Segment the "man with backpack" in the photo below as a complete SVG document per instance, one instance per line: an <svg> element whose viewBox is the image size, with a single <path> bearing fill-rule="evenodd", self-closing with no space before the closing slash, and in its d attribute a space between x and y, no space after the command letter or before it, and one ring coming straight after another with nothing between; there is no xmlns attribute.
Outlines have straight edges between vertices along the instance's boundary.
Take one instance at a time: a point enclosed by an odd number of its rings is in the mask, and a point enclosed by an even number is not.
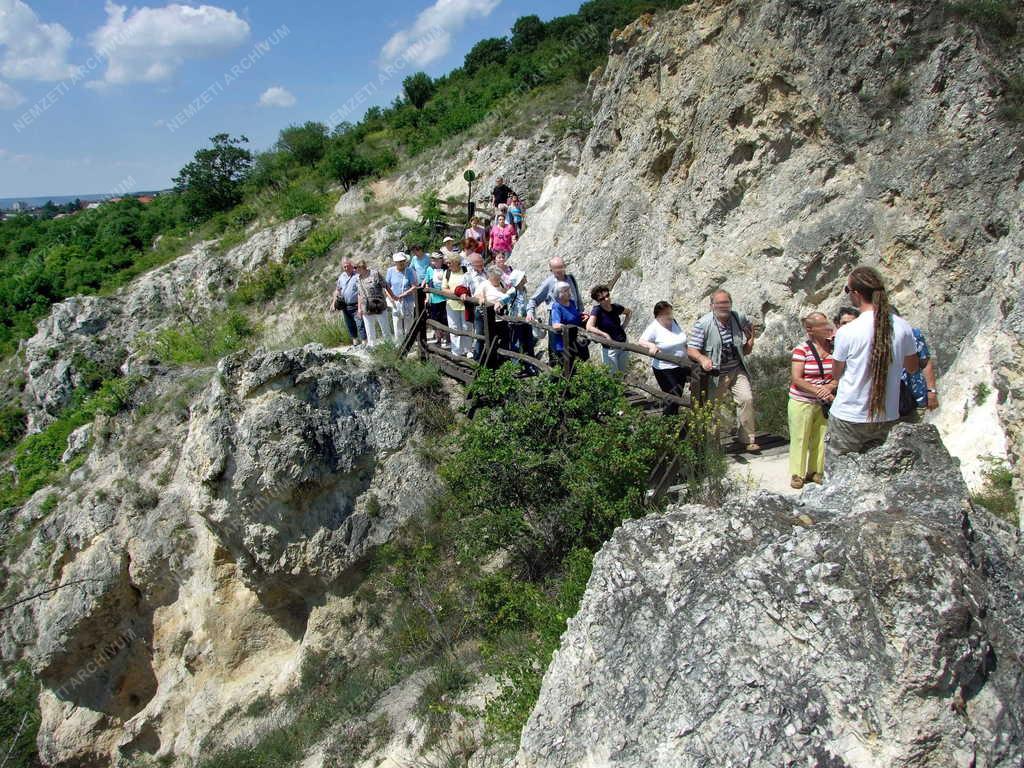
<svg viewBox="0 0 1024 768"><path fill-rule="evenodd" d="M392 338L391 324L387 316L387 305L384 279L379 271L369 268L365 259L361 259L354 265L358 276L357 290L359 315L362 319L366 333L368 347L376 347L378 332L388 341Z"/></svg>
<svg viewBox="0 0 1024 768"><path fill-rule="evenodd" d="M342 262L342 272L338 278L332 300L332 308L342 313L352 345L356 345L367 340L363 321L358 312L358 275L350 257L345 257Z"/></svg>
<svg viewBox="0 0 1024 768"><path fill-rule="evenodd" d="M720 405L725 402L725 395L729 394L739 417L739 440L747 452L758 453L761 447L756 443L755 418L751 378L745 357L752 353L754 338L753 324L746 316L733 310L731 294L719 288L711 295L711 311L697 320L690 333L687 344L687 355L707 373L715 372L710 381L710 390L713 400ZM734 420L736 413L732 408L727 412L722 408L722 427Z"/></svg>

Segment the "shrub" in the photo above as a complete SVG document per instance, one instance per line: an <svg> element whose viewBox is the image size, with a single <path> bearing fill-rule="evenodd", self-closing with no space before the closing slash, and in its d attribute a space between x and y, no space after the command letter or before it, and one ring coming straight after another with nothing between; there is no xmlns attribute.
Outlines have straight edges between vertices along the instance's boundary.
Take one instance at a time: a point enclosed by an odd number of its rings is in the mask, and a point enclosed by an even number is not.
<svg viewBox="0 0 1024 768"><path fill-rule="evenodd" d="M0 451L5 450L16 443L24 435L27 426L26 413L21 407L13 404L4 404L0 409Z"/></svg>
<svg viewBox="0 0 1024 768"><path fill-rule="evenodd" d="M748 359L754 391L754 401L757 429L775 435L788 438L788 391L790 383L790 355L777 355L767 356L753 355Z"/></svg>
<svg viewBox="0 0 1024 768"><path fill-rule="evenodd" d="M990 456L984 457L987 467L982 471L983 485L978 492L972 495L972 500L977 504L985 508L994 515L1016 527L1020 524L1016 504L1016 498L1013 487L1013 476L1011 468L1004 460Z"/></svg>
<svg viewBox="0 0 1024 768"><path fill-rule="evenodd" d="M328 207L329 197L323 193L315 190L302 182L289 187L277 196L276 203L278 215L283 219L288 220L305 214L318 215L323 213Z"/></svg>
<svg viewBox="0 0 1024 768"><path fill-rule="evenodd" d="M165 363L186 364L206 363L240 349L259 332L259 327L238 310L230 310L216 313L202 320L181 326L164 329L142 341L151 353Z"/></svg>
<svg viewBox="0 0 1024 768"><path fill-rule="evenodd" d="M1018 75L1008 77L1004 93L1004 104L1001 110L1001 114L1004 119L1017 123L1024 122L1024 76Z"/></svg>
<svg viewBox="0 0 1024 768"><path fill-rule="evenodd" d="M1013 37L1016 33L1016 4L1005 0L963 0L951 3L947 6L951 12L962 19L979 27L982 32L1004 38Z"/></svg>
<svg viewBox="0 0 1024 768"><path fill-rule="evenodd" d="M4 755L3 765L12 768L32 768L39 765L36 744L36 738L40 722L40 715L38 705L39 683L32 675L27 662L20 662L12 668L4 669L4 676L13 675L13 683L0 698L0 754Z"/></svg>
<svg viewBox="0 0 1024 768"><path fill-rule="evenodd" d="M981 406L986 402L991 392L991 388L987 382L978 382L973 389L973 402L975 406Z"/></svg>

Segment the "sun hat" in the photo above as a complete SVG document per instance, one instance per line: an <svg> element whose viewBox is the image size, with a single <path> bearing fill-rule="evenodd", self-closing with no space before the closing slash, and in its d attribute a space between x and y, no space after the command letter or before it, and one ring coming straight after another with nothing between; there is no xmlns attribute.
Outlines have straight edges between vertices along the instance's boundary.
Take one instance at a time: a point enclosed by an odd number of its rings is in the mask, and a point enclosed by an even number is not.
<svg viewBox="0 0 1024 768"><path fill-rule="evenodd" d="M396 252L392 258L394 262L408 261L408 256L403 252Z"/></svg>
<svg viewBox="0 0 1024 768"><path fill-rule="evenodd" d="M526 273L522 270L514 270L509 276L509 281L511 286L516 287L520 284L526 275Z"/></svg>
<svg viewBox="0 0 1024 768"><path fill-rule="evenodd" d="M445 236L447 237L443 238L442 243L455 242L454 238L450 236Z"/></svg>

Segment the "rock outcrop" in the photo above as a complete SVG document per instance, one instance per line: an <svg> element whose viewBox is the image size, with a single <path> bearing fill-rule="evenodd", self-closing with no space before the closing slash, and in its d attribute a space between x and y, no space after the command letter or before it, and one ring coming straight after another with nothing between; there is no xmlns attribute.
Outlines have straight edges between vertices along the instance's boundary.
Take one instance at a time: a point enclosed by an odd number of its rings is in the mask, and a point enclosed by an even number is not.
<svg viewBox="0 0 1024 768"><path fill-rule="evenodd" d="M1024 67L1020 47L1003 43L936 0L797 2L786 0L701 0L670 13L638 20L613 38L610 58L593 94L596 115L570 185L564 170L548 178L547 208L557 214L541 227L528 228L511 259L539 280L551 255L563 256L584 288L620 274L615 299L647 319L656 300L670 300L683 325L706 310L708 293L720 285L731 291L738 306L766 326L758 355L781 353L802 337L798 319L812 308L832 313L843 300L843 280L853 266L863 262L882 269L902 314L925 331L942 373L951 369L960 351L992 350L960 373L999 391L1000 427L1008 433L1008 454L1024 467L1024 443L1017 416L1024 389L1019 363L1019 288L1024 240L1024 125L1003 116L1011 96L1007 78ZM940 382L940 399L950 411L941 428L949 435L965 415L962 399L946 399ZM964 445L963 459L977 461L970 445Z"/></svg>
<svg viewBox="0 0 1024 768"><path fill-rule="evenodd" d="M1019 766L1024 756L1024 566L1013 534L983 511L972 511L956 463L943 448L935 427L899 425L882 448L843 460L827 485L806 491L795 501L763 493L727 504L721 511L690 505L623 525L599 553L580 611L570 622L522 738L519 765L532 768L560 766L769 766Z"/></svg>
<svg viewBox="0 0 1024 768"><path fill-rule="evenodd" d="M222 253L217 250L215 241L199 243L192 250L169 263L145 274L111 296L75 296L54 305L49 315L38 323L37 333L24 343L26 370L25 402L30 433L41 430L68 404L73 390L82 384L82 366L91 364L105 370L120 369L134 350L133 342L141 332L149 333L183 320L183 312L190 316L220 306L225 293L244 275L270 261L280 261L288 250L307 235L314 225L312 217L303 216L275 227L258 230L244 243Z"/></svg>
<svg viewBox="0 0 1024 768"><path fill-rule="evenodd" d="M294 685L306 644L324 641L309 635L334 631L327 625L307 632L311 614L353 588L356 570L372 546L385 542L402 522L423 508L435 482L411 444L419 433L416 408L362 356L331 352L313 345L289 351L233 355L222 360L213 378L184 408L172 402L188 393L176 389L157 397L147 417L127 415L97 431L94 448L66 486L45 489L25 504L12 523L11 531L33 531L26 549L8 566L7 593L13 600L56 586L46 599L30 599L5 613L0 630L0 650L5 659L29 658L42 684L39 754L46 765L119 765L141 755L197 755L202 739L233 708Z"/></svg>

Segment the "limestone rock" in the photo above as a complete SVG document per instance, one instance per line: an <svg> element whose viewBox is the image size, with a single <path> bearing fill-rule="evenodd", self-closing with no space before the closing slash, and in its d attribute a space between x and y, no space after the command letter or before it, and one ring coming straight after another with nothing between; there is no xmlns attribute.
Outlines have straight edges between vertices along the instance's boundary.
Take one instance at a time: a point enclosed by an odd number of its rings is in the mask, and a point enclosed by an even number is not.
<svg viewBox="0 0 1024 768"><path fill-rule="evenodd" d="M623 525L599 553L580 611L570 622L521 741L520 766L796 766L1018 766L1024 758L1024 580L1020 548L1009 531L983 511L971 511L964 486L934 427L899 425L884 446L842 462L827 485L805 492L796 502L768 494L731 502L717 512L693 504Z"/></svg>
<svg viewBox="0 0 1024 768"><path fill-rule="evenodd" d="M228 551L240 561L255 590L321 591L339 578L422 504L437 481L416 469L416 457L409 451L399 451L416 426L413 404L391 397L376 374L359 357L328 353L316 344L298 350L228 357L221 361L217 377L194 415L184 455L193 483L192 502Z"/></svg>
<svg viewBox="0 0 1024 768"><path fill-rule="evenodd" d="M69 434L67 447L61 457L61 462L66 464L72 460L82 452L88 445L92 437L93 425L90 423L77 428Z"/></svg>
<svg viewBox="0 0 1024 768"><path fill-rule="evenodd" d="M843 301L843 280L854 264L867 263L883 271L902 315L924 331L943 374L962 351L970 355L975 337L1005 334L1017 305L1024 246L1023 125L1003 118L1006 77L1023 66L1019 46L998 49L938 0L916 0L885 4L851 0L822 3L781 0L699 0L672 12L641 19L613 37L609 60L594 89L594 122L569 185L564 171L548 175L543 198L558 215L523 234L510 259L538 284L552 255L563 256L584 290L618 276L614 298L646 320L657 300L669 300L682 327L707 310L709 292L721 285L732 292L737 306L766 327L755 355L783 354L803 337L798 318L815 308L831 314ZM1024 393L1012 361L1020 341L1006 340L1007 351L970 374L972 388L988 368L999 369L1000 417L1012 463L1024 467L1024 441L1017 412Z"/></svg>

